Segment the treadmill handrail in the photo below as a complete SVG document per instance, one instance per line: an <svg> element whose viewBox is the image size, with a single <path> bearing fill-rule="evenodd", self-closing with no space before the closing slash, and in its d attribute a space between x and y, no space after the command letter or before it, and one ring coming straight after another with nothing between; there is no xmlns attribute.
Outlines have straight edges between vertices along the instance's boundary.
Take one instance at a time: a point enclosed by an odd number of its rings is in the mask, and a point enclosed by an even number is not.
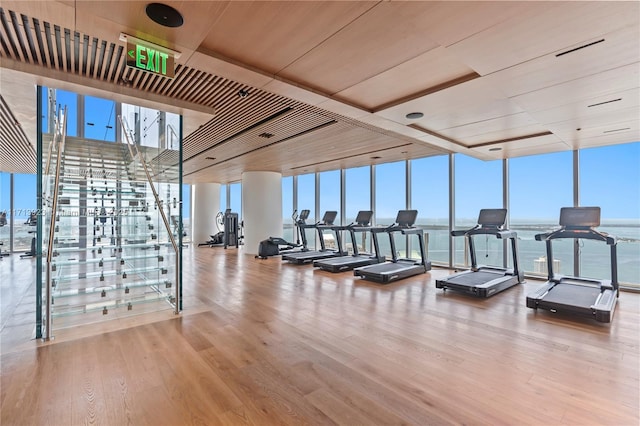
<svg viewBox="0 0 640 426"><path fill-rule="evenodd" d="M543 241L555 239L564 239L568 238L579 239L588 239L607 242L605 243L609 245L617 245L617 238L606 233L589 228L590 229L568 229L564 227L563 228L547 233L536 234L534 238L538 241Z"/></svg>

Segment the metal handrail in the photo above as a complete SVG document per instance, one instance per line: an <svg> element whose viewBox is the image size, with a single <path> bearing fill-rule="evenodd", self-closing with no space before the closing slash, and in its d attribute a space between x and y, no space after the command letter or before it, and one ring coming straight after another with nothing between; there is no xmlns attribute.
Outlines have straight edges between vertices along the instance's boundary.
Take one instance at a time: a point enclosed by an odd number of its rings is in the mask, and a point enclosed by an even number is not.
<svg viewBox="0 0 640 426"><path fill-rule="evenodd" d="M149 171L145 159L135 143L131 142L129 137L128 126L124 117L118 116L122 128L122 132L126 143L133 158L137 157L142 165L151 188L155 201L164 224L170 241L176 255L176 274L175 297L175 308L174 313L179 314L180 298L180 270L179 247L175 240L168 220L162 207L160 200ZM133 152L135 148L135 153Z"/></svg>
<svg viewBox="0 0 640 426"><path fill-rule="evenodd" d="M179 138L178 135L176 131L171 124L168 124L167 126L173 135L174 135L179 142ZM173 149L173 138L171 140L171 144L170 149Z"/></svg>
<svg viewBox="0 0 640 426"><path fill-rule="evenodd" d="M49 229L49 237L47 251L47 271L46 275L47 293L45 317L46 324L45 333L45 339L49 340L51 336L52 296L51 269L51 262L53 251L53 244L55 233L55 224L57 212L57 205L59 189L59 185L62 153L63 153L66 136L66 129L67 107L65 106L64 111L59 118L57 124L61 127L59 134L57 128L54 134L54 144L57 135L60 135L57 157L57 165L54 184L54 189L51 210L51 219Z"/></svg>

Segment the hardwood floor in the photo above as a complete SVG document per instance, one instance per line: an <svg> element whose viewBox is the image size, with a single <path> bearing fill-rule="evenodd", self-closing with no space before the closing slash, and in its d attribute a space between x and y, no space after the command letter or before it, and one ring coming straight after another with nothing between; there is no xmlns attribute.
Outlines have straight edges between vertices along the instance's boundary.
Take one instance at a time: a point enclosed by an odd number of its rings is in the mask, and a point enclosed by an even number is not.
<svg viewBox="0 0 640 426"><path fill-rule="evenodd" d="M525 295L543 283L530 281L484 301L435 289L434 278L451 273L441 269L384 286L354 278L350 273L332 274L304 265L283 264L278 257L260 261L237 250L191 247L184 250L184 313L178 316L167 312L56 332L56 340L46 343L30 340L33 326L24 311L29 298L33 301L32 274L15 256L0 261L2 285L1 425L72 425L76 424L137 425L251 425L296 424L386 425L495 424L639 425L640 418L640 294L622 293L611 325L569 318L525 308ZM4 301L7 293L15 303ZM10 281L14 291L4 289Z"/></svg>

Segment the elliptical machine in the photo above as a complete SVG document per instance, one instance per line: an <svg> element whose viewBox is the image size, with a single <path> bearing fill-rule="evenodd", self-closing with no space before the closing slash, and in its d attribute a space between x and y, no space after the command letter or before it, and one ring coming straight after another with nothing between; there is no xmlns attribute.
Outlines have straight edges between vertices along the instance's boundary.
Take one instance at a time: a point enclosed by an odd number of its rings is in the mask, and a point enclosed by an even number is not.
<svg viewBox="0 0 640 426"><path fill-rule="evenodd" d="M276 256L281 254L281 252L288 252L301 247L303 251L307 250L307 243L305 234L300 229L300 225L305 225L310 213L310 210L306 209L300 212L300 216L295 209L291 217L295 228L296 239L296 243L289 242L279 237L271 237L259 243L258 255L254 258L265 259L271 256ZM301 242L301 236L302 238L302 245Z"/></svg>

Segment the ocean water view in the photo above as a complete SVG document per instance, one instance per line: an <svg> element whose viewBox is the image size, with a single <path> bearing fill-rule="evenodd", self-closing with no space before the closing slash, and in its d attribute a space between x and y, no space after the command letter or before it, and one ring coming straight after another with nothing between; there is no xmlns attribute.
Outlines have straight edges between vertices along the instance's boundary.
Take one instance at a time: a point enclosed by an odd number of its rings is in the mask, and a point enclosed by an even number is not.
<svg viewBox="0 0 640 426"><path fill-rule="evenodd" d="M618 220L602 220L602 225L596 229L617 237L617 249L618 279L620 283L640 286L640 219L622 219ZM512 221L510 228L518 233L518 255L520 266L528 274L546 276L546 246L544 242L535 240L535 235L560 228L555 219L542 222L524 221ZM611 277L610 246L598 241L580 240L580 277L609 279ZM428 257L434 264L447 265L449 260L449 232L447 219L443 219L427 221L418 219L416 226L423 228L428 236ZM474 241L478 263L493 266L502 266L503 252L501 241L494 237L477 236ZM573 240L554 240L553 244L554 266L558 274L573 275L573 258L574 244ZM455 245L455 265L467 268L471 263L464 237L458 237L454 239ZM406 257L407 250L405 239L401 235L395 234L396 253L402 257ZM379 243L383 255L390 256L390 242L386 235L380 234ZM294 228L290 221L285 221L283 238L295 242ZM366 232L364 237L358 233L359 249L370 250L371 236ZM454 229L469 229L475 225L475 219L464 219L459 221ZM314 248L318 233L312 229L307 229L307 237L310 247ZM418 257L417 243L412 237L409 241L409 247L412 259ZM331 233L327 231L325 239L329 247L335 246ZM384 225L393 223L394 218L381 218L377 222ZM347 250L352 246L347 232L344 237ZM511 266L511 256L509 252L509 266ZM351 223L352 218L346 221Z"/></svg>

